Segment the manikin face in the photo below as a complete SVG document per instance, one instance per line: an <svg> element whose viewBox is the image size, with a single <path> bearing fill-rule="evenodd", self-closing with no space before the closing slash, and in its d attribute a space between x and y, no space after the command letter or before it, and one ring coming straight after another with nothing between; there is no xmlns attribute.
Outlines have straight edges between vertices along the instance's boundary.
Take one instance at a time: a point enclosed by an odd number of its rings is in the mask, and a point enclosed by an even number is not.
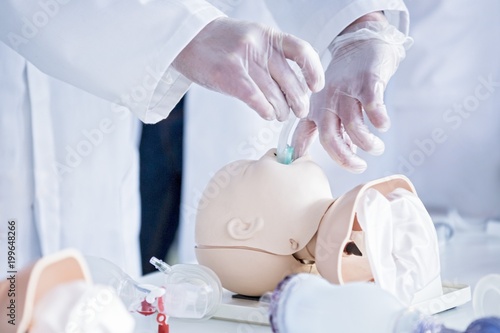
<svg viewBox="0 0 500 333"><path fill-rule="evenodd" d="M230 164L219 171L209 183L200 202L196 224L197 257L199 262L212 268L219 276L225 288L241 293L257 295L274 288L277 282L287 274L300 271L312 271L312 265L300 262L294 258L293 254L303 250L315 234L322 217L333 201L328 181L321 168L307 156L299 158L289 165L282 164L277 161L274 148L258 160L238 161ZM260 280L265 285L261 289Z"/></svg>

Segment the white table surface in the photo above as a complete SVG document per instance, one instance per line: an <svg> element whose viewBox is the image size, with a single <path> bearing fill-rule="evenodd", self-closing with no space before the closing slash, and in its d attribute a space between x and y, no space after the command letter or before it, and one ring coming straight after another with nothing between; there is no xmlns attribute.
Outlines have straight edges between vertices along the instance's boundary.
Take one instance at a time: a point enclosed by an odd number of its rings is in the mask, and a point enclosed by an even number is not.
<svg viewBox="0 0 500 333"><path fill-rule="evenodd" d="M471 228L471 230L455 232L453 236L441 249L442 280L454 283L469 284L472 292L475 285L480 278L488 274L500 274L500 233L497 229L493 232ZM169 321L170 333L222 333L268 333L272 331L269 326L255 325L213 319L201 322L188 322L171 318ZM471 302L436 315L435 316L448 327L459 330L464 330L475 317ZM148 333L157 331L147 328L142 318L135 333ZM142 281L149 282L157 280L159 275L156 273L143 277Z"/></svg>
<svg viewBox="0 0 500 333"><path fill-rule="evenodd" d="M481 230L470 230L466 231L457 232L445 246L441 250L442 280L467 284L471 286L472 295L474 295L474 288L479 279L488 274L500 274L500 233L496 230L488 233ZM436 315L448 327L456 329L465 330L469 323L476 318L473 310L472 301L468 303L440 314Z"/></svg>

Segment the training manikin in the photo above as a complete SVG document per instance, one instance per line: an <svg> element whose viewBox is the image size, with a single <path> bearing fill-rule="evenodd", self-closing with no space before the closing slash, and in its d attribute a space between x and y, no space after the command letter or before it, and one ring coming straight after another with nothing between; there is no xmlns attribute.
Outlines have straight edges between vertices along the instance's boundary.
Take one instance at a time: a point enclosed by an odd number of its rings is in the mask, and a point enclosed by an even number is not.
<svg viewBox="0 0 500 333"><path fill-rule="evenodd" d="M91 275L84 258L77 250L66 249L41 258L17 272L13 271L6 280L0 281L0 332L5 333L51 333L60 332L101 333L133 333L134 320L113 290L106 286L93 284Z"/></svg>
<svg viewBox="0 0 500 333"><path fill-rule="evenodd" d="M373 281L396 296L404 303L413 304L442 294L437 237L431 220L409 180L403 176L396 175L373 181L355 188L337 199L332 198L329 182L320 167L308 156L304 156L287 165L277 162L276 150L272 149L258 160L244 160L230 163L215 174L207 186L199 203L196 225L196 253L199 263L209 267L215 271L226 289L243 295L258 296L273 289L288 274L304 272L319 274L332 283L340 284L357 281Z"/></svg>

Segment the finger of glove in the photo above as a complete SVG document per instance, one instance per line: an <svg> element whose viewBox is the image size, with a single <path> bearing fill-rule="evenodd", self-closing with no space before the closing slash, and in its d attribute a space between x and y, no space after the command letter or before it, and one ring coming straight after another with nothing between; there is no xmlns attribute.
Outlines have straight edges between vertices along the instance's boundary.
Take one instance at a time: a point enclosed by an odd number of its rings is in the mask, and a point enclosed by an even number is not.
<svg viewBox="0 0 500 333"><path fill-rule="evenodd" d="M340 118L335 113L326 111L321 118L321 124L317 124L318 128L320 142L330 157L342 167L353 173L360 173L366 170L367 164L365 161L355 154L347 136L343 129Z"/></svg>
<svg viewBox="0 0 500 333"><path fill-rule="evenodd" d="M306 119L300 119L294 131L291 144L294 149L294 160L306 154L310 146L315 139L317 135L317 129L316 125L313 121Z"/></svg>
<svg viewBox="0 0 500 333"><path fill-rule="evenodd" d="M230 95L239 99L247 104L251 108L255 110L263 119L270 120L276 119L276 114L274 106L269 101L258 85L254 81L244 70L236 81L228 82L229 87L226 89L222 89L222 92L228 93Z"/></svg>
<svg viewBox="0 0 500 333"><path fill-rule="evenodd" d="M277 52L274 52L269 61L269 69L272 77L278 84L285 96L288 104L296 116L300 118L303 118L307 116L309 109L309 97L307 91L307 84L299 79L282 54Z"/></svg>
<svg viewBox="0 0 500 333"><path fill-rule="evenodd" d="M275 80L271 77L271 73L268 71L267 67L265 68L256 65L249 68L249 74L252 78L269 103L273 107L276 117L279 121L283 121L287 119L289 114L289 106L287 102L286 98L281 88Z"/></svg>
<svg viewBox="0 0 500 333"><path fill-rule="evenodd" d="M317 92L323 89L325 83L324 72L319 56L310 44L292 35L284 34L282 40L283 51L286 58L295 62L300 68L308 86L311 91Z"/></svg>
<svg viewBox="0 0 500 333"><path fill-rule="evenodd" d="M368 118L375 128L382 132L386 132L390 128L391 124L390 118L387 111L384 101L385 84L380 81L376 81L363 88L361 94L359 95L359 99L362 104ZM370 80L367 80L363 82L370 82Z"/></svg>
<svg viewBox="0 0 500 333"><path fill-rule="evenodd" d="M401 53L397 47L378 41L374 41L363 45L371 55L370 60L367 64L363 77L362 84L359 88L359 94L357 97L361 102L369 120L379 131L384 132L388 130L391 124L384 101L384 95L387 84L397 69L401 58Z"/></svg>
<svg viewBox="0 0 500 333"><path fill-rule="evenodd" d="M370 132L363 119L363 113L360 102L349 96L340 94L337 101L332 101L328 108L340 110L337 113L340 118L345 130L351 139L353 143L361 149L373 155L379 155L383 153L385 149L385 146L382 140Z"/></svg>

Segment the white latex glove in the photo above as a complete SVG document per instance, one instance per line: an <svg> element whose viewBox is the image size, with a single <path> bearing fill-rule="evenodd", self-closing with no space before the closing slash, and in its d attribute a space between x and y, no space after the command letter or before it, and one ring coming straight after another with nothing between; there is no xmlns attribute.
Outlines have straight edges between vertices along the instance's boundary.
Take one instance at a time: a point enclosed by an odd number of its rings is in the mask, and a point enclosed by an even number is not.
<svg viewBox="0 0 500 333"><path fill-rule="evenodd" d="M405 50L413 41L387 22L382 13L371 13L368 21L355 22L347 28L330 45L332 60L326 71L326 85L324 89L311 97L311 110L307 118L300 121L294 133L292 144L295 149L295 158L302 156L307 150L318 132L321 143L332 159L348 170L355 173L363 172L367 166L366 162L356 154L356 146L373 155L381 155L385 148L381 139L371 133L364 121L365 114L376 129L383 132L389 129L390 122L384 102L384 91L389 80L395 72L400 62L405 56Z"/></svg>
<svg viewBox="0 0 500 333"><path fill-rule="evenodd" d="M281 121L287 119L290 107L298 118L306 117L309 110L308 88L315 93L324 87L323 69L318 55L308 43L294 36L276 31L269 27L254 23L226 18L219 18L208 24L183 50L173 62L174 68L192 81L205 87L238 98L247 104L262 117L269 120L277 119ZM296 63L302 71L302 75L297 75L288 64L287 59Z"/></svg>

